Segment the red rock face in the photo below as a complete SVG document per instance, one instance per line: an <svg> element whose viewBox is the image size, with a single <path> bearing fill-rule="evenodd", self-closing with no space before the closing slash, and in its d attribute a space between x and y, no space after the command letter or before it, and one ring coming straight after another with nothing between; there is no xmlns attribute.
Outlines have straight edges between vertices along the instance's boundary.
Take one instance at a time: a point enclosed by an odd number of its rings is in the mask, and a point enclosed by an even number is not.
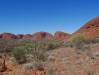
<svg viewBox="0 0 99 75"><path fill-rule="evenodd" d="M51 33L43 32L38 32L34 34L33 33L33 38L31 39L36 40L48 40L53 38L53 35L49 34Z"/></svg>
<svg viewBox="0 0 99 75"><path fill-rule="evenodd" d="M54 36L55 39L58 40L66 40L70 38L70 34L69 34L62 32L56 32Z"/></svg>
<svg viewBox="0 0 99 75"><path fill-rule="evenodd" d="M87 37L90 38L99 37L99 17L97 17L88 22L78 30L74 33L72 34L76 34L79 33L83 34Z"/></svg>
<svg viewBox="0 0 99 75"><path fill-rule="evenodd" d="M2 35L0 33L0 38L2 38Z"/></svg>
<svg viewBox="0 0 99 75"><path fill-rule="evenodd" d="M28 34L24 35L22 39L32 39L32 35L31 34Z"/></svg>
<svg viewBox="0 0 99 75"><path fill-rule="evenodd" d="M24 35L23 34L20 34L16 35L17 39L22 39Z"/></svg>
<svg viewBox="0 0 99 75"><path fill-rule="evenodd" d="M2 36L3 39L15 39L17 37L13 34L9 33L3 33Z"/></svg>
<svg viewBox="0 0 99 75"><path fill-rule="evenodd" d="M16 35L9 33L4 33L0 35L0 38L7 39L25 39L38 40L48 40L52 39L59 40L67 40L70 36L71 35L63 32L56 32L54 36L52 34L45 32L38 32L31 35L32 34L25 34L27 35L20 34Z"/></svg>

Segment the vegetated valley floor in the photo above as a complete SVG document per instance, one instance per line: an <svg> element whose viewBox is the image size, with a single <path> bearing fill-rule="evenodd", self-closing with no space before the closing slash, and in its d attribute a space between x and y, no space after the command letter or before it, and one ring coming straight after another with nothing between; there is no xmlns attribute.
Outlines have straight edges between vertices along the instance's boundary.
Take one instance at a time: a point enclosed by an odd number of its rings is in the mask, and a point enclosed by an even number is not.
<svg viewBox="0 0 99 75"><path fill-rule="evenodd" d="M66 47L60 48L53 50L48 58L48 59L46 67L46 72L47 74L45 75L99 75L99 44L94 44L90 45L91 48L90 49L80 50L75 50L74 48ZM12 69L12 71L8 72L10 73L5 72L5 75L23 75L22 72L23 71L21 65L17 65L17 66L12 63L8 60L7 64L8 64L9 69ZM30 70L30 75L33 75L31 71Z"/></svg>

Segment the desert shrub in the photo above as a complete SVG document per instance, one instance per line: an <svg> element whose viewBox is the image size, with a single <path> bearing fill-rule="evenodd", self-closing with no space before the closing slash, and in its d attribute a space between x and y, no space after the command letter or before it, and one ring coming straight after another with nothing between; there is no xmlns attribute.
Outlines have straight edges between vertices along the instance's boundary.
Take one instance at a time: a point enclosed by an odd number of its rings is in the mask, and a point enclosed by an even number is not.
<svg viewBox="0 0 99 75"><path fill-rule="evenodd" d="M0 48L0 52L3 53L8 53L12 51L13 47L14 46L5 45L1 45Z"/></svg>
<svg viewBox="0 0 99 75"><path fill-rule="evenodd" d="M34 66L39 67L37 66L35 65L40 64L40 65L44 64L47 59L47 52L48 50L44 48L46 42L42 41L33 41L33 42L26 44L25 49L24 49L26 53L27 60L30 62L32 61L34 69L36 67Z"/></svg>
<svg viewBox="0 0 99 75"><path fill-rule="evenodd" d="M67 41L61 40L60 41L56 41L56 47L64 47L66 42Z"/></svg>
<svg viewBox="0 0 99 75"><path fill-rule="evenodd" d="M54 62L55 60L55 56L54 55L50 55L48 58L48 62Z"/></svg>
<svg viewBox="0 0 99 75"><path fill-rule="evenodd" d="M38 70L44 70L45 64L44 62L38 63L40 62L34 62L33 64L33 68L34 68Z"/></svg>
<svg viewBox="0 0 99 75"><path fill-rule="evenodd" d="M15 58L17 62L17 63L21 64L26 62L26 58L25 53L26 55L24 48L19 47L15 47L17 48L14 48L12 54L13 52L13 55Z"/></svg>
<svg viewBox="0 0 99 75"><path fill-rule="evenodd" d="M57 68L53 67L49 67L47 70L47 75L54 75L57 70Z"/></svg>
<svg viewBox="0 0 99 75"><path fill-rule="evenodd" d="M99 37L98 37L94 39L93 38L92 43L99 43Z"/></svg>
<svg viewBox="0 0 99 75"><path fill-rule="evenodd" d="M95 37L97 38L86 38L86 44L92 44L99 43L99 37Z"/></svg>
<svg viewBox="0 0 99 75"><path fill-rule="evenodd" d="M56 48L57 44L56 41L52 40L44 40L40 41L36 41L35 40L34 45L36 44L38 47L39 48L41 49L52 50L55 48Z"/></svg>
<svg viewBox="0 0 99 75"><path fill-rule="evenodd" d="M84 49L90 50L91 49L91 45L89 44L85 44L84 47Z"/></svg>
<svg viewBox="0 0 99 75"><path fill-rule="evenodd" d="M9 48L10 48L8 45L6 40L2 39L0 39L0 52L2 53L9 52Z"/></svg>
<svg viewBox="0 0 99 75"><path fill-rule="evenodd" d="M77 49L83 49L85 44L86 40L84 36L79 34L80 35L73 36L70 40L71 44L72 42L73 47L75 47Z"/></svg>
<svg viewBox="0 0 99 75"><path fill-rule="evenodd" d="M23 64L22 66L24 70L34 69L33 68L33 63L25 63L27 64Z"/></svg>
<svg viewBox="0 0 99 75"><path fill-rule="evenodd" d="M33 58L34 56L33 60L37 62L43 62L47 60L47 58L46 51L42 50L34 50L33 53Z"/></svg>
<svg viewBox="0 0 99 75"><path fill-rule="evenodd" d="M72 47L72 42L69 41L65 41L63 44L63 46L68 47Z"/></svg>
<svg viewBox="0 0 99 75"><path fill-rule="evenodd" d="M50 42L46 44L46 48L47 50L51 50L56 48L56 43L54 42Z"/></svg>

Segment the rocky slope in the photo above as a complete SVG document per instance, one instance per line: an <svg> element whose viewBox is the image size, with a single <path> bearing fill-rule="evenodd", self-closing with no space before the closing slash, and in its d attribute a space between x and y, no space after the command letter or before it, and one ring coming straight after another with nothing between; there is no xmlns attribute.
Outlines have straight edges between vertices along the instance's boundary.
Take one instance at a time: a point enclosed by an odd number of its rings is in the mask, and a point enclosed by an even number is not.
<svg viewBox="0 0 99 75"><path fill-rule="evenodd" d="M97 17L93 19L88 22L84 25L78 30L73 34L76 34L81 33L82 34L89 38L99 37L99 17Z"/></svg>

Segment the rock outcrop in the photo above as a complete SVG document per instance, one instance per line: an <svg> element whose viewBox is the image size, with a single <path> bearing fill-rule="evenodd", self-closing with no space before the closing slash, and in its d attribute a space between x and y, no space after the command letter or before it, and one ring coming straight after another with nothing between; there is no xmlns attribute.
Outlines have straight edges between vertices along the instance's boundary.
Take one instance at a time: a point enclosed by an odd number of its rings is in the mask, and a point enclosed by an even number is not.
<svg viewBox="0 0 99 75"><path fill-rule="evenodd" d="M53 35L49 33L45 32L38 32L36 33L35 33L31 36L33 36L32 39L33 40L49 40L53 38Z"/></svg>
<svg viewBox="0 0 99 75"><path fill-rule="evenodd" d="M31 34L27 34L23 36L22 39L32 39L32 35Z"/></svg>
<svg viewBox="0 0 99 75"><path fill-rule="evenodd" d="M2 34L0 34L0 38L2 38Z"/></svg>
<svg viewBox="0 0 99 75"><path fill-rule="evenodd" d="M0 34L2 35L2 39L16 39L16 35L9 33L2 33L4 34Z"/></svg>
<svg viewBox="0 0 99 75"><path fill-rule="evenodd" d="M22 39L24 35L23 34L20 34L16 35L17 39Z"/></svg>
<svg viewBox="0 0 99 75"><path fill-rule="evenodd" d="M15 35L11 33L6 33L0 34L0 38L5 39L24 39L37 40L48 40L53 38L53 35L49 33L45 32L37 32L33 34L24 34L26 35L21 34Z"/></svg>
<svg viewBox="0 0 99 75"><path fill-rule="evenodd" d="M65 40L69 39L71 35L67 33L63 32L56 32L54 35L54 39L59 40Z"/></svg>
<svg viewBox="0 0 99 75"><path fill-rule="evenodd" d="M54 36L51 34L47 32L37 32L33 34L24 34L26 35L21 34L15 35L11 33L6 33L0 34L0 38L7 39L24 39L37 40L49 40L53 39L58 40L67 40L71 35L67 33L63 32L56 32L54 35Z"/></svg>
<svg viewBox="0 0 99 75"><path fill-rule="evenodd" d="M72 34L78 34L78 33L82 34L87 37L90 38L94 38L99 37L99 17L97 17L88 22L78 30L74 33Z"/></svg>

